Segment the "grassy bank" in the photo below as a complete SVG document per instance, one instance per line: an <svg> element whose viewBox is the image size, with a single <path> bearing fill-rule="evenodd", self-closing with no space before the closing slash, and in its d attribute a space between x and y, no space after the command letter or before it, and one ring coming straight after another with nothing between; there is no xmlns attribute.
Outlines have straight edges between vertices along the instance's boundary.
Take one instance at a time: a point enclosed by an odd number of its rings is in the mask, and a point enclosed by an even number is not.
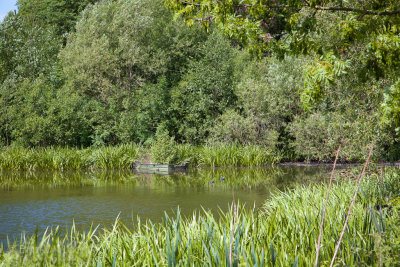
<svg viewBox="0 0 400 267"><path fill-rule="evenodd" d="M209 213L205 212L189 218L182 218L178 213L171 218L166 215L163 222L154 224L149 221L131 226L127 226L117 221L112 229L93 230L86 233L78 232L73 228L66 235L55 229L45 234L44 239L38 240L37 236L25 237L6 252L0 252L0 262L2 266L24 266L41 265L74 266L80 265L101 266L124 266L139 265L156 266L193 265L232 266L247 265L270 266L311 266L314 261L323 205L327 188L324 184L307 187L299 187L289 192L276 194L261 210L248 211L240 205L234 206L217 220ZM399 205L400 189L400 181L399 172L385 173L382 184L379 174L372 173L364 180L353 209L336 262L340 265L352 266L379 265L380 260L386 266L400 264L400 223ZM355 186L355 180L339 179L331 190L331 196L328 203L323 237L319 260L320 264L324 266L330 263L346 214ZM377 210L375 206L386 201L384 197L389 197L389 207Z"/></svg>
<svg viewBox="0 0 400 267"><path fill-rule="evenodd" d="M146 147L134 144L127 144L111 147L89 148L82 149L74 148L53 147L41 148L26 148L15 146L0 148L0 170L31 170L42 169L59 170L96 169L126 169L130 167L132 163L139 162L144 162L152 158L150 154L152 147ZM174 154L174 163L190 162L191 166L258 166L275 163L280 161L279 155L264 147L258 146L244 146L230 145L208 146L197 147L190 145L181 145L177 144L173 147L169 148Z"/></svg>

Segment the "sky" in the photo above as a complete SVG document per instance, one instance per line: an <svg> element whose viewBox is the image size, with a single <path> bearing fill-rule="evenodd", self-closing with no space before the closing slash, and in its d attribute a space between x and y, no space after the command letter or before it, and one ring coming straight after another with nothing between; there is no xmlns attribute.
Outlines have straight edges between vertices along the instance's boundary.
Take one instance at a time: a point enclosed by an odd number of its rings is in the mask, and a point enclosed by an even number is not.
<svg viewBox="0 0 400 267"><path fill-rule="evenodd" d="M2 21L4 17L8 14L8 12L16 9L16 4L17 0L0 0L0 21Z"/></svg>

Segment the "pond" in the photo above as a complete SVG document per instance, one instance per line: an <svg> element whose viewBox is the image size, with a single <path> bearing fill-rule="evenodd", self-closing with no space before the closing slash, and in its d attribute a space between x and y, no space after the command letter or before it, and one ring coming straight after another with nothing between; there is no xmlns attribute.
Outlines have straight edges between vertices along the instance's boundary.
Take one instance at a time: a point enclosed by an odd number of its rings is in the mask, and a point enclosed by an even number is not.
<svg viewBox="0 0 400 267"><path fill-rule="evenodd" d="M327 181L329 177L330 167L296 167L283 166L264 168L242 168L200 169L192 170L186 173L178 173L170 175L142 174L125 171L102 172L98 171L76 172L50 172L46 171L36 172L0 172L0 244L7 248L7 237L11 240L18 238L23 231L29 235L37 231L42 234L48 227L70 228L73 222L78 230L88 231L90 224L109 227L114 223L117 216L128 225L133 225L139 216L142 221L149 219L153 221L160 221L166 212L172 215L179 206L182 216L191 216L195 212L199 212L203 209L209 210L217 216L220 210L226 211L232 203L233 198L249 207L260 208L272 193L288 189L300 184L304 185Z"/></svg>

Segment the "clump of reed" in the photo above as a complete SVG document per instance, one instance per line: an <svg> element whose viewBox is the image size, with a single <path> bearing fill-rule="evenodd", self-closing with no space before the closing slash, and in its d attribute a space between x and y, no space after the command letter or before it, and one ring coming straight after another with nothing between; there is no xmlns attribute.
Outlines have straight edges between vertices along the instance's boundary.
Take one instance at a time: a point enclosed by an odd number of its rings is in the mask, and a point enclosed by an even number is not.
<svg viewBox="0 0 400 267"><path fill-rule="evenodd" d="M148 158L150 148L131 143L114 146L96 148L92 147L80 149L78 148L54 147L36 148L25 148L17 146L3 147L0 150L0 170L34 170L41 169L64 170L73 170L93 168L94 169L127 169L134 163L143 159ZM261 166L278 162L282 159L277 152L262 146L250 145L245 146L224 144L216 145L195 146L186 144L175 144L177 163L189 162L191 166L207 166L211 167L226 166Z"/></svg>
<svg viewBox="0 0 400 267"><path fill-rule="evenodd" d="M9 246L9 251L0 251L0 261L5 266L22 265L26 266L41 265L67 265L128 266L132 265L161 266L201 265L224 266L254 265L261 266L310 266L314 263L316 246L327 185L316 185L308 187L298 187L288 192L275 194L262 210L249 210L241 205L232 205L231 210L222 214L217 221L210 212L205 211L188 218L182 218L178 210L175 216L170 217L166 214L162 223L142 222L129 226L117 222L111 229L83 232L77 232L73 227L67 234L62 234L56 229L45 234L41 239L36 235L25 237ZM400 219L399 207L394 205L391 209L374 209L375 204L387 196L394 198L399 197L398 185L400 181L398 172L386 173L381 183L378 175L372 173L362 184L344 235L343 241L335 263L344 266L375 265L381 260L382 264L395 265L400 263L399 246L400 227L398 223ZM318 262L322 265L329 264L342 228L348 206L357 184L352 180L342 180L334 183L331 188L331 195L327 204L323 239Z"/></svg>
<svg viewBox="0 0 400 267"><path fill-rule="evenodd" d="M233 144L222 144L211 146L207 145L202 147L198 150L198 161L199 165L206 166L214 167L227 166L260 166L269 164L273 164L279 162L281 158L278 153L266 147L254 145L250 145L242 146Z"/></svg>
<svg viewBox="0 0 400 267"><path fill-rule="evenodd" d="M127 168L138 159L143 151L141 146L134 144L124 144L118 146L110 147L88 148L81 149L77 148L54 147L36 148L25 148L17 146L3 147L0 151L0 170L36 170L40 169L61 170L75 170L91 168L109 169L120 168Z"/></svg>

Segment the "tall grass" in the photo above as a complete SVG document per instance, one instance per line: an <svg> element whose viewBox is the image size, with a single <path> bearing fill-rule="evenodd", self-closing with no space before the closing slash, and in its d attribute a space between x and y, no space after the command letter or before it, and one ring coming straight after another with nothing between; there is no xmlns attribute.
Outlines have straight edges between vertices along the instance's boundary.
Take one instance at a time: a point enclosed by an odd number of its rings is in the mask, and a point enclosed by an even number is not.
<svg viewBox="0 0 400 267"><path fill-rule="evenodd" d="M200 149L198 157L199 157L199 164L205 166L217 167L220 166L259 166L268 164L272 164L280 161L279 155L274 154L272 151L267 148L262 147L253 145L244 146L232 145L220 145L218 146L205 146Z"/></svg>
<svg viewBox="0 0 400 267"><path fill-rule="evenodd" d="M26 148L14 146L0 148L0 170L33 170L42 169L65 170L73 170L93 168L100 169L125 169L130 167L133 163L148 158L150 148L134 144L123 144L118 146L93 148L93 147L83 149L58 147L34 148ZM265 147L249 145L248 146L230 145L202 146L198 147L189 145L176 144L176 150L178 163L188 162L193 166L208 166L212 167L223 166L259 166L276 163L281 160L279 154Z"/></svg>
<svg viewBox="0 0 400 267"><path fill-rule="evenodd" d="M16 146L4 147L0 149L0 170L34 170L41 169L64 170L74 170L92 168L110 169L117 168L127 168L139 158L143 152L143 147L133 144L126 144L113 147L89 148L84 149L57 147L35 148L24 148Z"/></svg>
<svg viewBox="0 0 400 267"><path fill-rule="evenodd" d="M178 157L180 161L189 161L192 165L199 166L215 167L232 166L236 167L241 166L260 166L273 164L279 162L282 158L278 152L266 147L254 145L248 145L244 146L233 144L221 144L217 145L206 145L198 147L187 145L178 145Z"/></svg>
<svg viewBox="0 0 400 267"><path fill-rule="evenodd" d="M327 188L326 184L307 187L299 187L289 192L276 194L271 201L267 202L262 210L249 210L238 204L237 214L232 209L216 220L209 211L183 219L178 212L171 218L166 214L163 222L154 224L150 221L129 226L116 222L113 228L100 231L78 232L73 228L66 234L62 235L58 229L48 232L40 241L37 235L26 237L10 246L9 252L0 251L0 261L3 266L63 265L118 266L237 266L247 265L268 266L312 266L315 258L315 246L317 242L322 210ZM377 264L380 256L383 264L393 266L400 264L399 245L400 240L399 205L394 201L400 197L400 181L399 174L394 172L385 175L384 181L381 186L378 175L372 174L363 182L355 204L335 264L350 266L368 266ZM320 266L329 264L344 221L349 202L356 186L353 180L339 181L331 187L331 196L327 204L324 233L319 259ZM392 209L374 209L375 204L382 200L386 195L392 199Z"/></svg>

